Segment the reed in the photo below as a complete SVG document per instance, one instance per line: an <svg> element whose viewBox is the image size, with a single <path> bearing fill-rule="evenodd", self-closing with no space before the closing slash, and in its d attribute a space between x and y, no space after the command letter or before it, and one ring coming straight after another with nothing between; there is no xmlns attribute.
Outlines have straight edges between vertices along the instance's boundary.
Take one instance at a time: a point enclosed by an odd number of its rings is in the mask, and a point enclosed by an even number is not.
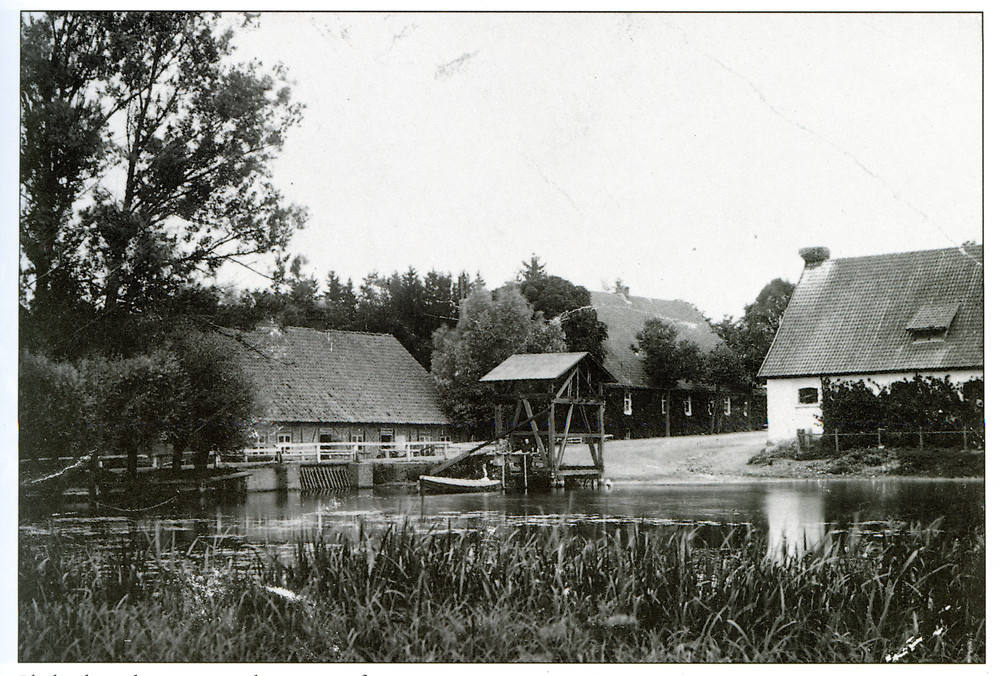
<svg viewBox="0 0 1000 676"><path fill-rule="evenodd" d="M238 567L209 547L202 552L160 552L138 539L106 551L71 549L54 539L22 538L19 562L19 660L26 662L200 661L204 662L335 661L364 662L838 662L982 662L985 658L985 534L959 539L932 526L877 536L856 531L830 535L820 548L803 557L776 562L767 556L767 535L741 527L663 529L628 523L585 535L568 526L420 532L409 524L349 540L299 542L290 558L262 557L251 567Z"/></svg>

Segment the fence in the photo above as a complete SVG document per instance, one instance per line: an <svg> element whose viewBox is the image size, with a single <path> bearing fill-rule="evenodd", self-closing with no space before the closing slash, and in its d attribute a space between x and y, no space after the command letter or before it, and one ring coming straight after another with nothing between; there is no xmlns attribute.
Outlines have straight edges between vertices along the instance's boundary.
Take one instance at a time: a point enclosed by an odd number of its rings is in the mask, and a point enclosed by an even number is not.
<svg viewBox="0 0 1000 676"><path fill-rule="evenodd" d="M395 458L408 460L439 459L445 460L459 453L458 447L450 442L351 442L295 443L283 442L276 445L259 445L242 450L242 461L320 462L325 460L355 462L362 460Z"/></svg>
<svg viewBox="0 0 1000 676"><path fill-rule="evenodd" d="M800 448L804 450L811 449L820 444L823 450L838 453L842 450L863 447L917 448L922 450L926 447L953 448L960 447L964 450L982 450L985 446L985 428L967 427L945 430L932 430L920 428L892 429L882 427L874 431L856 432L843 432L838 427L817 438L807 434L799 434Z"/></svg>

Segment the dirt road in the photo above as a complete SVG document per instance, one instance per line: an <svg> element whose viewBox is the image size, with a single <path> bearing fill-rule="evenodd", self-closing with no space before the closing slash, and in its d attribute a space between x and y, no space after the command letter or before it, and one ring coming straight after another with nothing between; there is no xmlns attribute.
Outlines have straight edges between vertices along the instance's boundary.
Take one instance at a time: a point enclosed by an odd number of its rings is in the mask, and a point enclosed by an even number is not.
<svg viewBox="0 0 1000 676"><path fill-rule="evenodd" d="M616 481L672 482L679 481L708 481L764 474L758 467L747 465L747 461L766 446L767 431L714 435L626 440L614 440L606 442L604 452L606 478ZM585 445L567 447L565 464L590 464L589 451Z"/></svg>

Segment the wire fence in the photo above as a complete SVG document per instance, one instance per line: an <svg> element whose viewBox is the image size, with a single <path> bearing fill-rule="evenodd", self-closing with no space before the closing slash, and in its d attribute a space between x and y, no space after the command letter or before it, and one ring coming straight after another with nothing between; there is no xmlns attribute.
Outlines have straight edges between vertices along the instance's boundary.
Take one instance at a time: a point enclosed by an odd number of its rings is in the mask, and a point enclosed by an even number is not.
<svg viewBox="0 0 1000 676"><path fill-rule="evenodd" d="M922 450L926 448L941 448L969 450L985 450L985 427L962 427L944 430L917 428L896 429L885 427L857 432L843 431L837 427L820 435L811 435L800 429L798 436L800 449L804 451L822 451L835 453L856 448L909 448Z"/></svg>

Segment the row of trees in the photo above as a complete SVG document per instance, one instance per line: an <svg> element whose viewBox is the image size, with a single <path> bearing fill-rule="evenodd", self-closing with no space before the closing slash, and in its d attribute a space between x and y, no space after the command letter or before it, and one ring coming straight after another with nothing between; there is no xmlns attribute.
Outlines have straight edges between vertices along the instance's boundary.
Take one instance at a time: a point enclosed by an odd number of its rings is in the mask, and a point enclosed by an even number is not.
<svg viewBox="0 0 1000 676"><path fill-rule="evenodd" d="M136 476L138 454L159 442L173 444L173 465L178 470L184 454L191 454L197 466L206 467L210 453L239 449L245 445L257 404L252 388L231 359L231 345L223 337L177 326L156 347L127 358L92 357L72 362L53 360L43 355L21 351L18 367L19 456L23 459L83 456L100 448L104 454L125 454L127 475Z"/></svg>

